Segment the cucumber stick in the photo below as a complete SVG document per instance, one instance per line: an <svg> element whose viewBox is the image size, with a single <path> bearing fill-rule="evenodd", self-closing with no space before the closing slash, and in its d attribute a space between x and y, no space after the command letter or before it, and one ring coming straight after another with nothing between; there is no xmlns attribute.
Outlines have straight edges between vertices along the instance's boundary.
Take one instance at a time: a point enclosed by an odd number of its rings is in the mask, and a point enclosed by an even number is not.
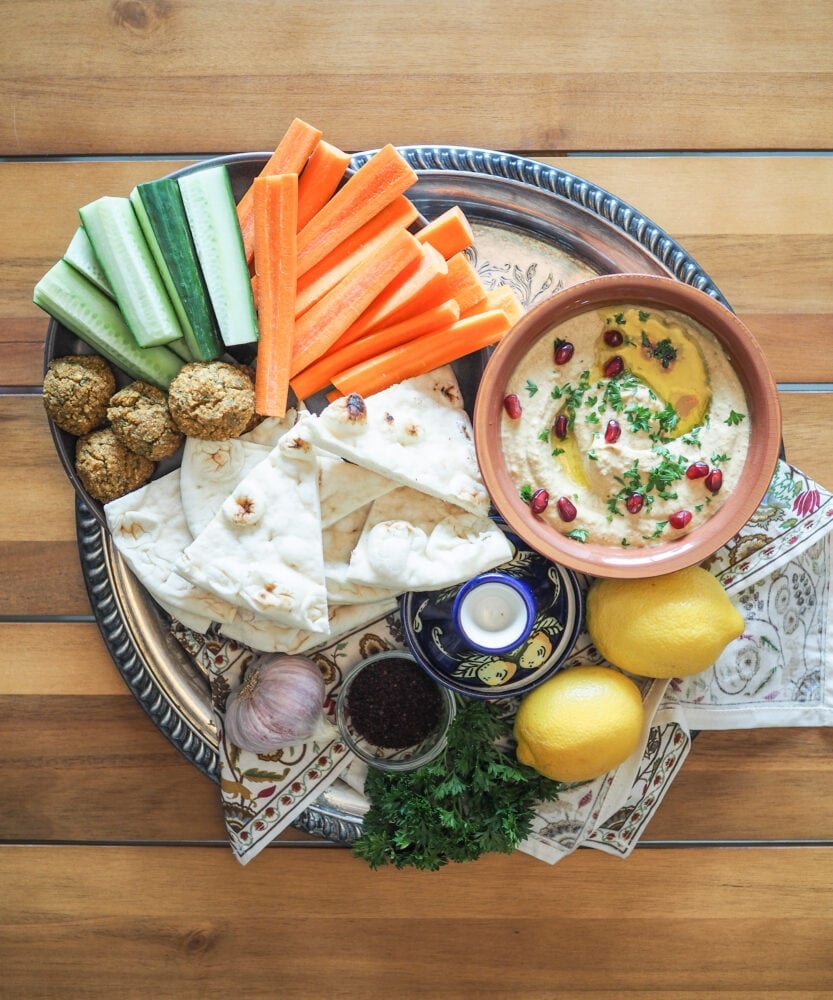
<svg viewBox="0 0 833 1000"><path fill-rule="evenodd" d="M98 259L107 277L123 316L139 345L143 347L159 346L182 338L182 329L129 199L121 197L104 196L78 210L82 223Z"/></svg>
<svg viewBox="0 0 833 1000"><path fill-rule="evenodd" d="M114 294L105 274L97 258L83 226L79 226L62 257L65 261L74 267L97 287L101 291L109 297L114 299Z"/></svg>
<svg viewBox="0 0 833 1000"><path fill-rule="evenodd" d="M130 200L179 320L185 341L193 358L204 361L213 360L222 353L219 331L193 242L178 183L175 179L169 177L136 185L130 195Z"/></svg>
<svg viewBox="0 0 833 1000"><path fill-rule="evenodd" d="M137 344L116 303L104 294L77 270L63 259L55 264L34 287L33 302L95 350L131 377L152 383L164 391L185 363L173 351L163 346L143 348Z"/></svg>
<svg viewBox="0 0 833 1000"><path fill-rule="evenodd" d="M224 164L184 174L178 181L194 243L224 344L228 347L256 342L258 338L257 318L252 293L250 277L228 171Z"/></svg>

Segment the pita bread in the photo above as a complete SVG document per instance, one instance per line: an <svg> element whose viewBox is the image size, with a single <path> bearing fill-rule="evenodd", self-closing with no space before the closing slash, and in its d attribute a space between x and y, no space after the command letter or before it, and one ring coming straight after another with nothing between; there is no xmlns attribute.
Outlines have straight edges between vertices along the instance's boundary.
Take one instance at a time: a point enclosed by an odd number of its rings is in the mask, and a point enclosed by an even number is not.
<svg viewBox="0 0 833 1000"><path fill-rule="evenodd" d="M395 488L396 484L393 480L363 467L322 452L319 456L319 491L322 525L325 529L358 510L366 506L378 497Z"/></svg>
<svg viewBox="0 0 833 1000"><path fill-rule="evenodd" d="M321 633L285 627L247 611L240 611L232 623L221 625L220 632L227 638L236 640L253 649L264 652L281 652L297 654L330 644L337 639L373 622L396 610L398 604L394 598L369 604L333 606L329 612L329 633L326 637Z"/></svg>
<svg viewBox="0 0 833 1000"><path fill-rule="evenodd" d="M205 631L211 621L231 622L237 611L230 603L199 585L183 577L178 571L179 560L184 550L193 540L186 523L181 500L180 473L177 469L137 490L104 505L104 511L114 546L140 582L163 608L184 624L199 631Z"/></svg>
<svg viewBox="0 0 833 1000"><path fill-rule="evenodd" d="M512 559L512 546L502 531L490 518L471 514L458 507L407 487L401 487L374 501L360 536L351 555L347 578L354 583L392 588L398 593L414 590L437 590L456 585Z"/></svg>
<svg viewBox="0 0 833 1000"><path fill-rule="evenodd" d="M185 549L179 562L179 572L192 582L215 593L233 605L247 609L287 627L325 633L329 631L318 494L318 465L313 449L291 431L283 436L277 446L241 480L200 535Z"/></svg>
<svg viewBox="0 0 833 1000"><path fill-rule="evenodd" d="M193 537L197 537L207 526L219 510L223 503L253 467L269 455L270 448L242 438L215 441L186 437L180 469L181 475L180 485L184 512L189 529Z"/></svg>
<svg viewBox="0 0 833 1000"><path fill-rule="evenodd" d="M450 366L445 366L430 373L404 381L365 399L356 395L340 398L324 409L318 417L308 413L301 413L296 430L316 446L405 485L459 506L473 514L488 515L490 500L478 468L470 418L465 411L458 383Z"/></svg>
<svg viewBox="0 0 833 1000"><path fill-rule="evenodd" d="M283 435L294 426L297 419L297 411L293 408L289 408L284 417L266 417L262 420L251 430L243 433L239 439L266 446L271 449L275 447Z"/></svg>
<svg viewBox="0 0 833 1000"><path fill-rule="evenodd" d="M361 536L371 505L367 504L343 518L323 531L323 544L325 575L328 603L332 606L370 603L396 596L396 591L391 588L357 582L349 579L350 561L353 551Z"/></svg>

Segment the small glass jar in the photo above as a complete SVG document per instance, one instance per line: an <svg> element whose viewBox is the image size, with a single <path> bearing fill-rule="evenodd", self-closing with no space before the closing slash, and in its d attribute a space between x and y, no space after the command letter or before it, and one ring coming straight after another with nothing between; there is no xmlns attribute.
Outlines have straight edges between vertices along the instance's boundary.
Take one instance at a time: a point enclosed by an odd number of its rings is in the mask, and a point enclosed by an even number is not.
<svg viewBox="0 0 833 1000"><path fill-rule="evenodd" d="M339 690L336 706L336 720L341 735L350 750L369 765L388 771L415 770L435 759L445 748L448 730L456 713L456 703L454 693L431 678L408 651L392 650L375 654L362 661L349 672Z"/></svg>

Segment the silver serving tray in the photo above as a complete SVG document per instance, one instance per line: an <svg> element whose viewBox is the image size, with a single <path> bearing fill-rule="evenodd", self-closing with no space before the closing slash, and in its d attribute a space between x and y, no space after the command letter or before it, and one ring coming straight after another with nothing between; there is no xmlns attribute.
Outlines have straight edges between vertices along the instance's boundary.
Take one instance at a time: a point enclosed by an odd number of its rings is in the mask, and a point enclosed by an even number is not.
<svg viewBox="0 0 833 1000"><path fill-rule="evenodd" d="M595 273L635 272L671 275L728 304L711 279L675 240L634 208L604 190L557 167L513 155L468 147L414 146L399 149L420 177L408 195L427 219L456 204L463 209L475 228L475 263L487 279L513 283L527 306L559 287ZM200 668L170 634L169 619L138 584L111 545L99 505L87 497L74 479L71 458L74 441L53 427L56 447L78 492L76 514L77 534L83 573L94 614L108 650L131 691L156 726L192 764L216 782L219 778L217 733L212 714L207 681ZM354 795L337 783L295 822L296 828L339 842L353 841L361 833L361 811ZM263 152L213 159L228 165L236 195L241 196L268 156ZM78 340L54 322L47 337L46 359L83 350ZM462 364L458 372L467 405L473 405L481 364ZM372 151L355 154L350 165L357 169L373 155ZM179 173L201 168L202 162Z"/></svg>

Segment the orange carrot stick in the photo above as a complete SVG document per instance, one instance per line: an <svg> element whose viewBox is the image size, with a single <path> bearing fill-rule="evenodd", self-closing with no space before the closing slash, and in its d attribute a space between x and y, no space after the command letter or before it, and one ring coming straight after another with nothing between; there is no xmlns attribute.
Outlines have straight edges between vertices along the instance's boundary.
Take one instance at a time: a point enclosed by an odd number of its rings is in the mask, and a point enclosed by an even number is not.
<svg viewBox="0 0 833 1000"><path fill-rule="evenodd" d="M303 274L322 259L349 235L417 181L417 174L390 143L373 155L327 202L298 235L298 274Z"/></svg>
<svg viewBox="0 0 833 1000"><path fill-rule="evenodd" d="M395 279L373 302L343 336L344 343L349 343L367 334L398 322L422 311L419 307L419 296L434 278L447 274L448 266L444 258L431 244L425 244L419 259Z"/></svg>
<svg viewBox="0 0 833 1000"><path fill-rule="evenodd" d="M344 337L335 343L334 348L295 376L291 381L292 388L299 399L307 399L330 384L333 375L370 358L439 328L449 326L459 318L459 305L452 299L423 313L395 325L383 329L342 346Z"/></svg>
<svg viewBox="0 0 833 1000"><path fill-rule="evenodd" d="M438 277L424 292L421 298L421 307L425 308L451 297L458 299L462 315L485 298L487 290L473 266L464 253L457 253L448 260L448 274L444 277Z"/></svg>
<svg viewBox="0 0 833 1000"><path fill-rule="evenodd" d="M469 222L461 208L455 205L430 222L416 234L418 242L431 244L447 259L470 246L474 241L474 236Z"/></svg>
<svg viewBox="0 0 833 1000"><path fill-rule="evenodd" d="M273 153L260 172L259 176L266 176L283 173L291 173L300 174L316 145L322 136L322 132L297 117L292 122ZM254 230L253 189L251 186L244 194L237 206L237 213L247 258L251 265L254 251Z"/></svg>
<svg viewBox="0 0 833 1000"><path fill-rule="evenodd" d="M366 256L392 236L396 230L407 228L418 216L417 208L405 197L399 196L342 242L323 259L298 279L296 303L296 316L300 316L333 287Z"/></svg>
<svg viewBox="0 0 833 1000"><path fill-rule="evenodd" d="M332 376L332 383L341 394L357 393L363 396L368 396L403 380L432 370L497 342L512 325L503 310L493 310L467 318L399 346Z"/></svg>
<svg viewBox="0 0 833 1000"><path fill-rule="evenodd" d="M303 228L331 197L336 190L350 162L350 155L322 139L318 142L300 176L298 192L298 229Z"/></svg>
<svg viewBox="0 0 833 1000"><path fill-rule="evenodd" d="M293 348L290 370L291 378L322 356L398 274L421 255L421 246L407 230L400 230L385 243L379 246L351 271L325 296L295 322Z"/></svg>
<svg viewBox="0 0 833 1000"><path fill-rule="evenodd" d="M254 238L254 261L257 275L259 340L255 382L256 412L263 416L283 417L286 412L289 381L289 366L293 343L298 187L298 176L294 173L256 177L253 184Z"/></svg>
<svg viewBox="0 0 833 1000"><path fill-rule="evenodd" d="M511 286L503 284L488 291L485 298L461 314L462 318L482 312L494 309L502 309L507 315L513 324L519 320L524 314L525 310L517 294Z"/></svg>

